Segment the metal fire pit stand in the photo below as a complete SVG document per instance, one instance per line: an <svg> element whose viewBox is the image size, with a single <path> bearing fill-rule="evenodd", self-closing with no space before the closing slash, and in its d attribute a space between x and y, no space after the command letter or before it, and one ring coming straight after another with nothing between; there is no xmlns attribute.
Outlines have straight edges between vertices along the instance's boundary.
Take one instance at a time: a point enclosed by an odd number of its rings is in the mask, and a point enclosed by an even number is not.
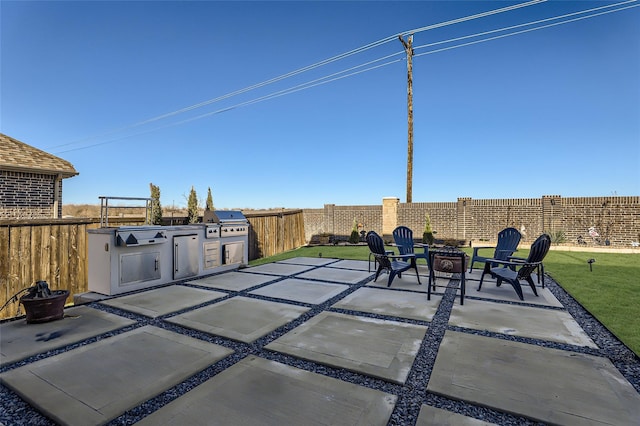
<svg viewBox="0 0 640 426"><path fill-rule="evenodd" d="M443 272L461 273L460 284L461 293L460 298L461 305L464 305L465 289L465 276L467 263L466 262L466 253L454 247L445 247L437 249L429 249L429 262L430 268L429 272L428 293L428 300L430 300L432 285L431 287L432 279L435 284L435 269ZM452 258L460 261L459 265L461 265L460 271L455 271L440 269L434 260L435 256L440 256L448 258Z"/></svg>

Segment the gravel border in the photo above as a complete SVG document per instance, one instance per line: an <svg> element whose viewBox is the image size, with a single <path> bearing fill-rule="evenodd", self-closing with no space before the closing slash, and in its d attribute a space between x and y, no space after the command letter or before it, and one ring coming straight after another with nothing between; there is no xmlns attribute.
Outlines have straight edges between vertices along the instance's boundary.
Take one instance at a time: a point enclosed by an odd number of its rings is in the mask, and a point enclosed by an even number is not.
<svg viewBox="0 0 640 426"><path fill-rule="evenodd" d="M194 308L194 307L153 319L94 302L88 306L136 320L137 324L92 338L2 367L0 373L146 325L152 325L233 349L234 353L157 396L130 410L108 423L110 425L131 425L249 355L254 355L326 376L396 395L398 399L390 419L389 425L414 425L422 405L426 404L492 423L504 425L531 425L540 424L525 418L429 393L426 389L435 361L439 347L446 330L450 330L521 342L608 358L640 394L640 359L569 295L551 277L545 276L545 284L587 334L597 345L599 349L590 348L482 331L472 330L448 325L448 320L455 300L459 279L451 279L446 287L438 288L439 293L445 290L437 311L431 321L420 321L333 308L331 306L349 294L370 282L372 277L354 285L345 285L344 292L319 305L313 305L288 301L287 303L307 307L311 310L268 335L248 344L188 329L163 320ZM323 311L338 312L428 326L427 332L405 384L400 385L364 375L303 360L284 354L265 350L264 346ZM13 392L0 384L0 425L55 425L52 421L43 416ZM274 280L241 291L215 290L228 293L230 297L238 295L281 302L283 300L247 294L256 289L290 277L274 277ZM225 298L206 303L201 306L219 302ZM558 308L535 305L539 308L554 309ZM468 293L466 298L477 298ZM194 284L181 283L189 286L198 287Z"/></svg>

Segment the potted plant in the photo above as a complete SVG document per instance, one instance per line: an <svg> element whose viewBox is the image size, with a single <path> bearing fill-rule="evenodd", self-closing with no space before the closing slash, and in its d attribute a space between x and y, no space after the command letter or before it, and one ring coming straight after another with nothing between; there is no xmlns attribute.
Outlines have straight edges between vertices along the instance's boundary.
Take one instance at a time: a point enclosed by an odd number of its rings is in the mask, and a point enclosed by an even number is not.
<svg viewBox="0 0 640 426"><path fill-rule="evenodd" d="M20 303L25 307L27 323L38 323L47 322L63 318L64 314L64 305L69 294L69 290L59 290L51 291L46 281L37 281L35 285L26 289L27 294L20 298Z"/></svg>

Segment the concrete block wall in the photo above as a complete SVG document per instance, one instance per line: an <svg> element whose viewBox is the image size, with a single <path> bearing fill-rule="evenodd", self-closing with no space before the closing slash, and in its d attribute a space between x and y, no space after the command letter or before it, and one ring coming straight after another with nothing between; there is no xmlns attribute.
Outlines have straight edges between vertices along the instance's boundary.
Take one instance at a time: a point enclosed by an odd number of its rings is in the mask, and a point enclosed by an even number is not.
<svg viewBox="0 0 640 426"><path fill-rule="evenodd" d="M55 200L62 200L62 180L55 175L9 171L2 170L0 174L0 218L9 219L61 218L62 214L62 203Z"/></svg>
<svg viewBox="0 0 640 426"><path fill-rule="evenodd" d="M608 239L613 246L628 246L632 242L640 242L640 197L586 197L584 198L562 198L560 203L562 211L561 226L567 233L568 239L575 240L580 235L590 243L594 240L589 235L589 227L595 227L602 240Z"/></svg>
<svg viewBox="0 0 640 426"><path fill-rule="evenodd" d="M373 230L385 236L390 235L395 226L404 225L412 229L416 239L421 238L425 223L425 213L429 214L436 239L454 238L474 242L494 243L498 232L506 227L515 227L523 233L522 243L529 244L544 232L554 233L563 232L568 245L576 245L578 236L585 238L590 245L594 244L588 233L588 228L594 226L603 239L608 239L611 246L628 247L634 242L640 242L640 196L587 197L565 198L559 195L545 195L540 198L512 199L474 199L466 197L458 198L456 202L400 203L398 198L385 197L380 206L337 206L333 204L325 204L323 224L319 223L320 209L304 210L307 241L315 234L307 226L308 217L314 228L330 234L348 236L351 231L354 217L363 224L365 230Z"/></svg>

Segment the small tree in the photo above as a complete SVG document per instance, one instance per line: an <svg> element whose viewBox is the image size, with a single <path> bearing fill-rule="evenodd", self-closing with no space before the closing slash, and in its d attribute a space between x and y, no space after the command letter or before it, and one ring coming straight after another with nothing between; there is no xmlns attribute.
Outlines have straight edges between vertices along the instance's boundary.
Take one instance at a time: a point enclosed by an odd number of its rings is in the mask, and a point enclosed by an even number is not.
<svg viewBox="0 0 640 426"><path fill-rule="evenodd" d="M349 240L349 242L353 244L357 244L359 242L358 223L356 219L357 218L354 218L352 231Z"/></svg>
<svg viewBox="0 0 640 426"><path fill-rule="evenodd" d="M198 201L196 192L193 186L192 187L188 199L188 206L187 204L188 212L188 223L197 223L199 214L198 213Z"/></svg>
<svg viewBox="0 0 640 426"><path fill-rule="evenodd" d="M425 227L424 229L422 242L425 244L432 245L434 241L433 233L431 225L430 217L428 213L426 213L425 216Z"/></svg>
<svg viewBox="0 0 640 426"><path fill-rule="evenodd" d="M151 216L151 224L158 225L162 225L162 207L160 201L160 188L152 183L149 183L150 187L151 209L152 209Z"/></svg>
<svg viewBox="0 0 640 426"><path fill-rule="evenodd" d="M214 206L212 196L211 189L209 186L207 196L205 210L214 210Z"/></svg>

